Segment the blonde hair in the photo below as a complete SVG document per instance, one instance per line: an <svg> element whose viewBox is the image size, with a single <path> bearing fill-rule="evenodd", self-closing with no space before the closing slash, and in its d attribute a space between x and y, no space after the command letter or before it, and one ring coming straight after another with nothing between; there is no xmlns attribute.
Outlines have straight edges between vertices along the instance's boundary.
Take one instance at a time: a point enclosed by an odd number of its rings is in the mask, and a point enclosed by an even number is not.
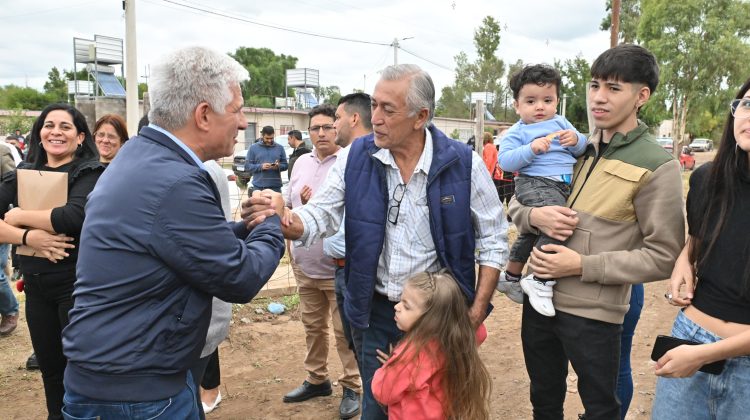
<svg viewBox="0 0 750 420"><path fill-rule="evenodd" d="M460 420L489 419L489 402L492 382L488 371L478 353L475 332L468 315L468 304L454 277L444 270L436 273L420 273L407 280L404 287L410 287L424 298L424 312L402 339L404 348L391 363L408 363L415 362L419 354L424 351L430 352L429 343L436 342L441 355L427 353L434 360L445 360L437 372L442 378L442 384L446 398L443 402L443 410L446 418ZM412 356L401 360L404 353Z"/></svg>

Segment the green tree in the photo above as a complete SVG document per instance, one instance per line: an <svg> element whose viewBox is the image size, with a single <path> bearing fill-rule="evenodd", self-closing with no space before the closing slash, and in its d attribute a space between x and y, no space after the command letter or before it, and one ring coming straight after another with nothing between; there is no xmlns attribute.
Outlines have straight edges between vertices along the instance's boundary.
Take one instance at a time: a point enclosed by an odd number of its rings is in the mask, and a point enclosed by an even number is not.
<svg viewBox="0 0 750 420"><path fill-rule="evenodd" d="M67 79L63 77L57 67L53 67L48 73L48 80L43 87L46 94L50 102L65 102L68 100L67 83Z"/></svg>
<svg viewBox="0 0 750 420"><path fill-rule="evenodd" d="M482 20L482 25L474 31L474 43L478 57L475 62L470 63L465 53L461 52L455 57L456 65L456 74L454 84L448 88L444 88L436 112L439 116L465 117L468 112L468 101L470 93L476 91L493 93L496 100L491 104L486 104L486 108L494 115L503 110L502 98L504 98L503 77L505 73L505 64L496 54L500 41L500 25L493 17L487 16Z"/></svg>
<svg viewBox="0 0 750 420"><path fill-rule="evenodd" d="M286 70L295 68L298 58L282 54L277 56L270 48L257 48L239 47L231 56L241 64L249 71L251 80L243 83L242 89L246 105L251 106L274 107L274 97L283 97L285 92L285 84Z"/></svg>
<svg viewBox="0 0 750 420"><path fill-rule="evenodd" d="M436 106L436 115L457 118L469 118L470 114L469 104L471 88L469 81L470 77L468 69L469 66L467 54L463 51L454 57L456 64L454 85L443 87L440 98Z"/></svg>
<svg viewBox="0 0 750 420"><path fill-rule="evenodd" d="M15 109L10 111L10 115L0 118L0 134L14 134L16 129L21 130L22 133L27 133L31 128L34 121L34 117L26 117L21 109Z"/></svg>
<svg viewBox="0 0 750 420"><path fill-rule="evenodd" d="M49 97L35 89L27 87L22 87L14 85L8 85L0 89L0 108L5 109L15 109L40 110L50 103Z"/></svg>
<svg viewBox="0 0 750 420"><path fill-rule="evenodd" d="M317 96L320 97L320 103L324 104L328 104L336 107L340 98L342 97L339 86L329 86L316 88L314 90Z"/></svg>
<svg viewBox="0 0 750 420"><path fill-rule="evenodd" d="M702 98L721 95L725 84L735 82L747 74L747 66L744 59L750 52L750 48L746 41L750 35L750 8L744 0L684 0L677 2L669 0L641 0L641 17L638 28L638 38L659 59L661 80L660 88L671 105L674 137L678 146L686 142L685 134L687 123L694 115L694 110L701 112L696 102ZM675 147L676 154L681 147Z"/></svg>
<svg viewBox="0 0 750 420"><path fill-rule="evenodd" d="M562 78L561 95L565 97L565 117L582 133L589 133L586 99L587 87L590 80L590 65L580 54L573 59L568 59L563 63L555 62L555 66L560 71ZM563 99L561 96L560 103L562 108ZM560 114L564 113L561 107Z"/></svg>
<svg viewBox="0 0 750 420"><path fill-rule="evenodd" d="M640 0L621 0L620 20L619 31L619 39L620 43L635 43L637 38L638 27L641 14ZM601 31L609 31L612 24L611 18L612 0L607 0L606 10L608 12L601 22L600 27Z"/></svg>

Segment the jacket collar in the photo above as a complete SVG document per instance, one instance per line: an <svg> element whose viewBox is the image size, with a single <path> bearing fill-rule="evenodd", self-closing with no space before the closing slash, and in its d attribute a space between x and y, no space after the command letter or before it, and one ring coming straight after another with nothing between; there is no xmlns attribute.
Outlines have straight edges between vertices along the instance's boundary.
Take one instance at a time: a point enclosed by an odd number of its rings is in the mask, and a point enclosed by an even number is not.
<svg viewBox="0 0 750 420"><path fill-rule="evenodd" d="M185 160L188 164L200 167L192 157L169 137L162 133L147 126L142 128L138 135L165 147L173 151Z"/></svg>
<svg viewBox="0 0 750 420"><path fill-rule="evenodd" d="M608 151L616 149L632 143L639 139L648 132L649 127L639 119L638 126L629 132L625 134L619 132L615 133L609 143L607 150ZM602 139L602 129L596 129L589 140L591 144L595 145L596 149L599 150L599 145Z"/></svg>
<svg viewBox="0 0 750 420"><path fill-rule="evenodd" d="M460 157L452 143L457 141L449 138L431 123L427 129L426 141L431 139L432 155L430 163L424 166L429 170L428 175L428 182L436 176L446 166L459 160ZM381 150L374 142L374 133L370 133L365 138L373 140L367 146L367 151L372 157Z"/></svg>

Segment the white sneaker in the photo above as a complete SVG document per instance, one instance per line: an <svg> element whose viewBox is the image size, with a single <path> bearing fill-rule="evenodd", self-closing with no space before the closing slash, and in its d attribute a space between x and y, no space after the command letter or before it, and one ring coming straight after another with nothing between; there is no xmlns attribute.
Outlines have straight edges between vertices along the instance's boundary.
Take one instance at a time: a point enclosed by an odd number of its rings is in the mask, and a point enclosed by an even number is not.
<svg viewBox="0 0 750 420"><path fill-rule="evenodd" d="M211 405L206 404L205 402L201 402L202 404L203 410L205 414L207 414L211 412L215 409L216 409L219 404L222 400L221 394L219 390L219 392L213 404Z"/></svg>
<svg viewBox="0 0 750 420"><path fill-rule="evenodd" d="M552 302L553 292L553 285L557 283L554 281L549 281L543 283L535 279L532 273L519 281L523 291L528 295L530 303L535 310L541 314L550 317L555 316L555 310Z"/></svg>
<svg viewBox="0 0 750 420"><path fill-rule="evenodd" d="M519 281L509 281L506 276L506 272L502 271L499 278L496 288L498 291L504 294L515 303L522 304L523 302L523 291Z"/></svg>

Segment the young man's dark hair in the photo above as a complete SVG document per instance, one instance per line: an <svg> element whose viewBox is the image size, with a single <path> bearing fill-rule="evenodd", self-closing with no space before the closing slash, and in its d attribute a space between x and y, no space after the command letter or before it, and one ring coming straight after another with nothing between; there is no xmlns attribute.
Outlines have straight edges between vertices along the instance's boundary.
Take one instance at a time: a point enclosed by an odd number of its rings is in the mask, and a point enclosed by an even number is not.
<svg viewBox="0 0 750 420"><path fill-rule="evenodd" d="M560 97L561 76L558 70L551 66L543 64L527 65L527 66L513 74L509 82L510 87L513 93L513 98L517 101L521 89L524 85L531 84L535 84L539 86L543 86L551 84L556 86L557 96Z"/></svg>
<svg viewBox="0 0 750 420"><path fill-rule="evenodd" d="M335 119L335 108L328 104L323 104L314 107L309 111L308 116L311 118L317 115L323 115L331 117L333 119Z"/></svg>
<svg viewBox="0 0 750 420"><path fill-rule="evenodd" d="M143 115L143 116L139 121L136 134L139 134L142 128L149 125L149 120L148 115L147 113Z"/></svg>
<svg viewBox="0 0 750 420"><path fill-rule="evenodd" d="M297 130L292 130L288 132L287 135L293 137L298 140L302 140L302 136L301 131Z"/></svg>
<svg viewBox="0 0 750 420"><path fill-rule="evenodd" d="M646 49L640 46L631 44L621 44L604 52L593 62L590 73L593 78L605 80L615 80L628 83L638 83L648 86L652 95L658 86L659 78L659 68L656 59L652 53Z"/></svg>
<svg viewBox="0 0 750 420"><path fill-rule="evenodd" d="M271 126L264 126L261 131L261 135L273 135L275 132L273 127Z"/></svg>
<svg viewBox="0 0 750 420"><path fill-rule="evenodd" d="M352 114L356 113L359 114L363 125L368 131L372 131L371 115L372 117L371 108L371 96L365 93L358 92L346 95L340 98L337 105L345 104L345 109L347 113Z"/></svg>

